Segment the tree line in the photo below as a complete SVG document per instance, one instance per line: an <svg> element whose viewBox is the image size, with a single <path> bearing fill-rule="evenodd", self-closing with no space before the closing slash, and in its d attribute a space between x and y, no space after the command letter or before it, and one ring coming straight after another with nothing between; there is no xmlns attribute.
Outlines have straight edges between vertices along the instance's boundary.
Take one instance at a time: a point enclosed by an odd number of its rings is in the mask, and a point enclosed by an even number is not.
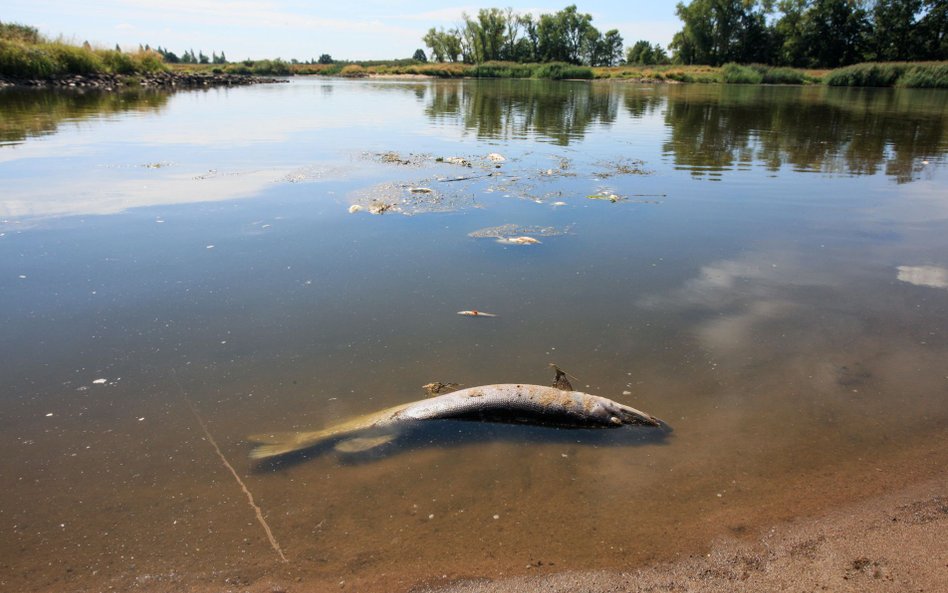
<svg viewBox="0 0 948 593"><path fill-rule="evenodd" d="M521 14L509 9L492 8L479 10L476 16L463 15L463 23L448 30L431 28L422 39L430 51L431 59L441 62L481 63L496 60L526 63L531 62L563 62L593 66L613 66L622 60L623 39L616 29L602 33L592 25L592 15L580 13L574 4L555 13L542 14L535 18L532 14Z"/></svg>
<svg viewBox="0 0 948 593"><path fill-rule="evenodd" d="M705 64L715 66L730 62L753 63L810 68L834 68L867 61L915 61L948 59L948 3L944 0L777 0L692 0L689 4L678 3L677 14L685 26L674 37L670 46L676 62L684 64Z"/></svg>
<svg viewBox="0 0 948 593"><path fill-rule="evenodd" d="M555 13L535 16L497 8L480 9L475 17L464 14L461 24L448 30L431 28L422 38L433 61L479 63L495 60L526 63L558 61L591 66L612 66L620 63L639 64L677 63L719 66L730 62L813 68L833 68L866 61L907 61L948 60L948 0L693 0L677 4L676 13L683 23L666 51L661 45L639 40L623 55L623 39L616 29L602 33L592 25L592 17L571 5Z"/></svg>

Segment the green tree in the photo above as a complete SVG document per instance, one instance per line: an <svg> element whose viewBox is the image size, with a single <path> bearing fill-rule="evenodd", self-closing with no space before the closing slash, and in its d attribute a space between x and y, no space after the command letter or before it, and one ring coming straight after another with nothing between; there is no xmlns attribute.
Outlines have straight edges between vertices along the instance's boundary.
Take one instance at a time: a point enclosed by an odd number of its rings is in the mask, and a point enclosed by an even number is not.
<svg viewBox="0 0 948 593"><path fill-rule="evenodd" d="M810 67L825 67L834 68L851 64L864 60L866 51L870 26L867 12L859 0L814 0L804 15L803 28L803 42L806 48L806 65Z"/></svg>
<svg viewBox="0 0 948 593"><path fill-rule="evenodd" d="M669 62L667 54L660 44L654 44L654 46L645 40L639 40L632 46L628 50L626 54L626 62L630 64L645 65L652 65L665 63Z"/></svg>
<svg viewBox="0 0 948 593"><path fill-rule="evenodd" d="M579 13L575 5L571 5L556 13L540 15L537 28L538 46L538 58L542 61L561 61L576 64L582 63L584 55L590 55L588 45L596 39L598 35L591 35L590 30L595 28L591 25L592 17L588 14Z"/></svg>
<svg viewBox="0 0 948 593"><path fill-rule="evenodd" d="M677 61L682 63L720 65L726 62L761 60L761 45L767 30L765 17L771 2L758 2L754 0L693 0L690 4L678 3L676 13L683 22L684 28L676 33L670 46L675 52Z"/></svg>
<svg viewBox="0 0 948 593"><path fill-rule="evenodd" d="M773 25L774 63L781 65L799 67L806 65L806 45L804 41L804 16L807 6L808 0L780 0L777 6L782 15Z"/></svg>
<svg viewBox="0 0 948 593"><path fill-rule="evenodd" d="M331 64L334 62L332 58L329 54L324 54L319 55L321 56L318 59L318 63L321 64Z"/></svg>
<svg viewBox="0 0 948 593"><path fill-rule="evenodd" d="M427 57L423 49L419 48L413 53L412 59L419 62L427 62Z"/></svg>
<svg viewBox="0 0 948 593"><path fill-rule="evenodd" d="M924 0L923 5L924 16L919 20L917 30L919 40L918 45L921 59L934 60L948 60L948 3L943 0Z"/></svg>
<svg viewBox="0 0 948 593"><path fill-rule="evenodd" d="M896 61L916 59L920 52L916 18L922 7L922 0L885 0L875 2L872 11L872 29L870 46L873 59L881 61Z"/></svg>

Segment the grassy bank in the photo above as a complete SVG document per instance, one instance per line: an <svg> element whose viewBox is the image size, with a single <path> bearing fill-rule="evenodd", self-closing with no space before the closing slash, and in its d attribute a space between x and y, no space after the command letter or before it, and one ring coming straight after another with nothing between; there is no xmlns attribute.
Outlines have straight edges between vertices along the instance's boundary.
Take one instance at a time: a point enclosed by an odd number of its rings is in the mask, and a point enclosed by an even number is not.
<svg viewBox="0 0 948 593"><path fill-rule="evenodd" d="M151 51L128 53L115 50L95 49L87 45L78 46L59 41L48 40L39 35L34 27L0 22L0 74L15 78L42 78L61 75L106 73L115 74L141 74L162 71L166 69L160 55Z"/></svg>
<svg viewBox="0 0 948 593"><path fill-rule="evenodd" d="M948 62L918 62L914 63L863 63L831 71L825 78L826 85L835 86L885 87L932 88L948 89Z"/></svg>

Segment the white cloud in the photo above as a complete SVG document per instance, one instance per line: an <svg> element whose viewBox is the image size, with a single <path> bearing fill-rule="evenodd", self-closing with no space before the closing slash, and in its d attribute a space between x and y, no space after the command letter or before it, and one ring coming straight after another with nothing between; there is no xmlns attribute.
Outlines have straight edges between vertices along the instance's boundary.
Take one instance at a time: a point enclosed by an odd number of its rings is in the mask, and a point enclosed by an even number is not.
<svg viewBox="0 0 948 593"><path fill-rule="evenodd" d="M935 266L898 266L897 280L915 285L936 288L944 288L948 289L948 269Z"/></svg>

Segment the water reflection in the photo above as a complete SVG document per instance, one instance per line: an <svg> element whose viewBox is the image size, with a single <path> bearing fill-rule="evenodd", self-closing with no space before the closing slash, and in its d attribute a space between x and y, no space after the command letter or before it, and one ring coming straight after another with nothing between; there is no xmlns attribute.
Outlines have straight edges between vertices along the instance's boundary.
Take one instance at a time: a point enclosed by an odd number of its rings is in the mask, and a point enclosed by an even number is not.
<svg viewBox="0 0 948 593"><path fill-rule="evenodd" d="M62 123L79 121L132 111L159 113L165 106L171 94L161 92L137 90L129 90L117 92L90 91L81 93L41 89L7 89L0 92L0 146L20 144L28 138L52 134L58 131Z"/></svg>
<svg viewBox="0 0 948 593"><path fill-rule="evenodd" d="M533 81L481 81L432 84L425 112L433 120L455 119L482 139L512 139L538 136L563 146L585 139L592 125L616 126L620 103L631 118L640 119L662 113L665 126L670 133L662 148L677 166L699 176L758 165L775 172L787 165L798 171L868 175L883 172L902 183L919 178L929 160L941 160L946 141L946 108L942 92L904 89L829 89L822 87L772 87L729 85L697 86L671 85L656 87L602 83L560 83Z"/></svg>
<svg viewBox="0 0 948 593"><path fill-rule="evenodd" d="M583 138L592 124L611 124L616 121L620 96L609 86L581 83L541 81L478 81L459 84L435 84L425 112L433 119L454 119L481 138L524 138L535 134L562 147Z"/></svg>
<svg viewBox="0 0 948 593"><path fill-rule="evenodd" d="M917 179L926 159L941 159L946 140L944 95L938 92L909 90L854 89L827 89L820 87L762 87L716 86L707 88L673 87L668 88L665 122L672 134L663 148L673 156L675 164L697 175L760 163L773 172L788 164L796 170L855 175L872 175L883 171L901 183Z"/></svg>

